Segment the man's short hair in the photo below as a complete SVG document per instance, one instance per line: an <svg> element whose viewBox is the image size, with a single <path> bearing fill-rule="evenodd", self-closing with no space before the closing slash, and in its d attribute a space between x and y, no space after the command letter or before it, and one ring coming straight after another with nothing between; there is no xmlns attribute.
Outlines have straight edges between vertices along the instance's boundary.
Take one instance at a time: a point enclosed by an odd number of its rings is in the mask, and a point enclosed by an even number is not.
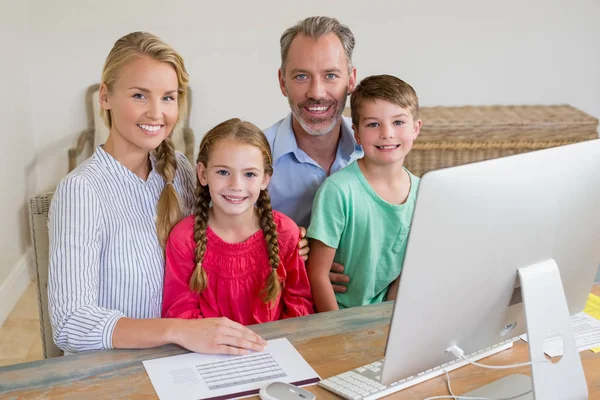
<svg viewBox="0 0 600 400"><path fill-rule="evenodd" d="M348 65L349 73L352 68L352 55L355 44L355 39L353 33L347 26L340 23L337 19L323 16L316 16L307 18L286 30L282 35L280 39L281 59L281 69L284 73L287 60L289 49L292 42L298 35L303 35L316 40L330 33L335 33L339 39L344 49Z"/></svg>

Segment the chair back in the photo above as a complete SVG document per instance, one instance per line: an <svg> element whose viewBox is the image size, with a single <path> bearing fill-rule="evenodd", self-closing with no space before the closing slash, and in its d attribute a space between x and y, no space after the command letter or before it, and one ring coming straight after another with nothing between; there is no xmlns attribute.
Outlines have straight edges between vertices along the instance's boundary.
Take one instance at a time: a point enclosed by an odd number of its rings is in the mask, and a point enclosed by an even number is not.
<svg viewBox="0 0 600 400"><path fill-rule="evenodd" d="M48 213L53 194L52 192L44 195L36 196L30 199L30 222L31 234L33 245L37 287L39 316L42 345L44 358L60 357L63 353L55 344L53 340L52 331L48 306L48 277L49 253Z"/></svg>

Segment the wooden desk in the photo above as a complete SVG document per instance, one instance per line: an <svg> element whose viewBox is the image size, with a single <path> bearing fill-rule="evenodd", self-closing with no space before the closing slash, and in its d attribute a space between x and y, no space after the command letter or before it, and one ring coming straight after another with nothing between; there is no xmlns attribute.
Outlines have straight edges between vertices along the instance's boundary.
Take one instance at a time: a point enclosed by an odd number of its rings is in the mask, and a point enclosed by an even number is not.
<svg viewBox="0 0 600 400"><path fill-rule="evenodd" d="M176 346L165 346L157 349L137 350L112 350L58 358L0 368L0 398L19 399L43 398L78 399L86 398L99 399L157 399L156 394L141 361L155 358L181 354L187 352ZM276 322L253 327L259 334L268 339L286 336L321 377L325 378L382 358L391 314L391 303L375 305ZM511 373L531 374L528 367L508 370L491 370L468 365L450 373L453 390L459 395ZM429 396L447 394L445 378L440 376L394 394L389 398L400 399L422 399ZM600 354L585 351L580 353L583 362L591 399L600 399ZM518 340L513 348L487 358L485 362L491 364L508 364L527 361L529 357L526 344ZM309 388L320 399L338 398L331 393L314 385ZM600 295L600 285L595 285L593 292Z"/></svg>

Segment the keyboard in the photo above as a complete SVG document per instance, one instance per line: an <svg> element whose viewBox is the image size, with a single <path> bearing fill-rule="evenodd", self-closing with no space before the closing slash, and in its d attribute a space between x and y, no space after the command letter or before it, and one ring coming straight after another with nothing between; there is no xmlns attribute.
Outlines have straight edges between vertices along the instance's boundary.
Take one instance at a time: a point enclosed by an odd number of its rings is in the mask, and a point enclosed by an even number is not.
<svg viewBox="0 0 600 400"><path fill-rule="evenodd" d="M384 359L380 360L328 378L319 382L318 385L348 400L374 400L396 392L441 375L446 371L449 372L470 363L463 359L458 359L426 371L421 372L415 375L387 385L383 385L380 380L381 376L381 370ZM471 361L476 361L512 347L514 340L510 340L467 356Z"/></svg>

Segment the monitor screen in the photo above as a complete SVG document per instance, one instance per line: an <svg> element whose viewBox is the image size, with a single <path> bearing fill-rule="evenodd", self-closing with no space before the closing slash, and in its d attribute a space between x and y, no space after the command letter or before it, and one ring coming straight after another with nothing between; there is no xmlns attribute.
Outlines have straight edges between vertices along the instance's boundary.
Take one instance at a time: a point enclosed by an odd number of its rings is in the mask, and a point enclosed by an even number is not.
<svg viewBox="0 0 600 400"><path fill-rule="evenodd" d="M441 365L456 358L445 350L452 345L460 346L466 354L471 354L527 332L518 269L553 261L558 267L568 307L564 313L566 317L583 309L600 263L600 140L590 141L434 171L425 174L421 181L389 333L381 379L385 385ZM547 313L557 312L548 306Z"/></svg>

